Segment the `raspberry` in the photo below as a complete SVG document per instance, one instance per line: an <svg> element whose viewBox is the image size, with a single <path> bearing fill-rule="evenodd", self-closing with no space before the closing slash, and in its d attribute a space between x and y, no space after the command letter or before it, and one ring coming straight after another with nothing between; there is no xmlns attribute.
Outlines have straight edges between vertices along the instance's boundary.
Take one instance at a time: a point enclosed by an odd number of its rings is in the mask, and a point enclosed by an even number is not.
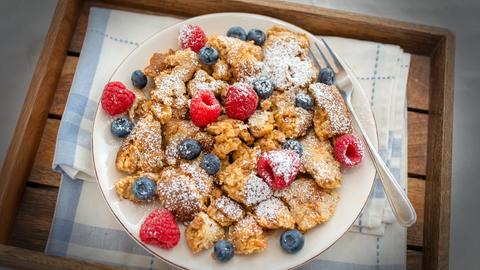
<svg viewBox="0 0 480 270"><path fill-rule="evenodd" d="M225 99L225 105L226 114L231 118L240 120L244 120L251 116L255 111L257 107L258 103L258 97L254 90L248 85L243 83L239 83L234 85L229 86Z"/></svg>
<svg viewBox="0 0 480 270"><path fill-rule="evenodd" d="M285 150L275 150L264 153L261 155L258 161L257 166L258 173L263 179L271 188L276 190L283 189L289 186L295 179L298 173L300 165L300 158L298 154L291 150Z"/></svg>
<svg viewBox="0 0 480 270"><path fill-rule="evenodd" d="M350 167L354 166L358 164L362 161L364 155L363 150L363 145L360 140L356 138L353 134L346 134L336 139L334 147L334 155L337 161L339 161L343 166Z"/></svg>
<svg viewBox="0 0 480 270"><path fill-rule="evenodd" d="M192 25L186 24L188 25L183 25L180 29L178 39L178 43L181 49L185 49L189 48L193 51L198 53L200 49L204 47L207 41L206 35L200 27L196 25Z"/></svg>
<svg viewBox="0 0 480 270"><path fill-rule="evenodd" d="M110 82L105 85L103 93L101 99L101 103L102 107L109 115L113 116L124 112L129 109L133 102L135 98L135 94L126 88L124 84L120 82Z"/></svg>
<svg viewBox="0 0 480 270"><path fill-rule="evenodd" d="M167 210L163 209L157 209L150 213L141 226L139 234L141 241L147 244L157 245L158 246L165 249L170 249L177 245L179 241L180 237L180 231L172 213Z"/></svg>
<svg viewBox="0 0 480 270"><path fill-rule="evenodd" d="M193 124L199 127L203 127L217 120L220 114L221 109L220 104L211 91L205 90L200 90L195 93L191 100L190 107L190 116L192 120Z"/></svg>

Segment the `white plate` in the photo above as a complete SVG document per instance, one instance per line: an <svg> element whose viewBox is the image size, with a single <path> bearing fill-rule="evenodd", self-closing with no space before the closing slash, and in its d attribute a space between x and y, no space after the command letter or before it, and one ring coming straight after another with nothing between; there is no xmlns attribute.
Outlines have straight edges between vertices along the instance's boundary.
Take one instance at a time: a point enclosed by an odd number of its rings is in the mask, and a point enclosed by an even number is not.
<svg viewBox="0 0 480 270"><path fill-rule="evenodd" d="M305 236L305 246L300 252L294 255L289 255L283 252L279 244L280 229L269 236L269 245L266 251L253 255L244 256L238 255L227 263L219 263L211 257L211 250L205 251L193 256L187 246L184 236L184 226L180 227L182 238L178 245L171 250L164 250L151 245L145 245L140 242L138 232L144 217L159 205L137 205L127 200L120 200L115 191L114 183L124 175L115 169L115 157L121 142L110 133L110 126L112 119L103 110L98 109L95 118L93 134L93 155L96 174L100 187L108 205L118 220L128 233L141 245L147 250L158 257L174 265L189 269L283 269L292 268L304 263L318 255L334 243L347 231L361 211L368 197L373 184L375 170L369 157L365 157L361 165L343 172L343 186L338 190L340 197L336 212L330 221L311 230ZM111 81L121 81L129 88L133 88L130 80L131 72L137 69L143 69L147 64L151 55L155 52L166 51L171 48L178 48L177 41L177 36L180 26L186 23L200 25L207 34L225 34L230 27L238 25L247 29L256 28L265 30L274 25L279 25L297 32L307 32L302 29L288 23L268 17L241 13L219 13L192 18L163 30L150 38L142 44L123 61L112 76ZM377 137L375 124L368 100L362 92L358 91L353 95L353 103L372 141L377 142ZM315 39L312 35L308 34L310 39Z"/></svg>

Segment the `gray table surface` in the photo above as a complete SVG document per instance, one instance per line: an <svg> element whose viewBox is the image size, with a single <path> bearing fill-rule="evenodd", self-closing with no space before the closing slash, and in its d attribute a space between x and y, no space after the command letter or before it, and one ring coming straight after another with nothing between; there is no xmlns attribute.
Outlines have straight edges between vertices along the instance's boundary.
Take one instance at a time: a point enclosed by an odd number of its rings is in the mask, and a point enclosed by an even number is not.
<svg viewBox="0 0 480 270"><path fill-rule="evenodd" d="M480 63L480 2L473 0L466 1L450 0L382 0L337 0L333 1L323 0L290 0L292 1L316 5L329 8L345 10L377 16L419 23L445 27L455 32L457 40L456 50L454 112L452 193L451 239L450 250L450 269L479 269L475 265L480 247L480 234L476 231L480 218L480 180L476 174L476 168L480 167L479 157L480 153L480 105L476 104L480 101L480 69L478 63ZM0 5L0 33L3 38L0 44L0 79L2 83L0 103L0 163L3 160L13 133L47 30L56 4L56 0L1 0Z"/></svg>

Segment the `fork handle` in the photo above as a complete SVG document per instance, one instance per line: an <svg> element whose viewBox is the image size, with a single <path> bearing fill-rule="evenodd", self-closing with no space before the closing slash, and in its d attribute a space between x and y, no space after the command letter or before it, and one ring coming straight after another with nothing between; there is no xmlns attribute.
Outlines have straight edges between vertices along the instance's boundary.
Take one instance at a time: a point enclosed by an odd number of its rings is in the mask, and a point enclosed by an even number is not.
<svg viewBox="0 0 480 270"><path fill-rule="evenodd" d="M368 137L355 112L351 104L350 99L346 99L346 104L357 126L361 132L363 140L370 155L372 157L373 163L379 175L389 202L394 214L396 217L398 222L403 226L408 227L412 225L416 222L416 213L406 194L393 176L381 157Z"/></svg>

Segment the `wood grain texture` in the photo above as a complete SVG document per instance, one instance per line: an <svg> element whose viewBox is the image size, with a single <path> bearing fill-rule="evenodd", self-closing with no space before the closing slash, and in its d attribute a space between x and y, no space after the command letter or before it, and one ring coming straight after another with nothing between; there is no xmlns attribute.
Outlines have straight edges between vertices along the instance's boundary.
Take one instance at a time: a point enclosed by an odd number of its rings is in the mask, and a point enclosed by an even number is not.
<svg viewBox="0 0 480 270"><path fill-rule="evenodd" d="M411 60L409 68L409 72L407 86L407 103L409 108L424 110L429 110L429 97L430 75L430 57L417 55L413 54L415 55L411 55Z"/></svg>
<svg viewBox="0 0 480 270"><path fill-rule="evenodd" d="M421 270L422 268L422 252L418 251L407 250L407 264L406 269L409 270Z"/></svg>
<svg viewBox="0 0 480 270"><path fill-rule="evenodd" d="M426 174L427 150L427 140L428 114L409 112L408 115L409 142L408 149L408 172L415 175L423 176ZM52 164L55 144L59 124L59 120L51 119L47 121L47 124L42 139L40 149L35 161L30 177L30 181L51 186L59 186L59 176L50 169Z"/></svg>
<svg viewBox="0 0 480 270"><path fill-rule="evenodd" d="M88 18L90 7L93 5L87 1L82 1L84 2L81 8L81 12L80 12L77 24L75 28L74 34L70 43L69 50L69 52L76 53L80 53L82 47L86 32L88 24Z"/></svg>
<svg viewBox="0 0 480 270"><path fill-rule="evenodd" d="M17 216L12 235L9 242L11 245L38 251L43 251L47 241L54 211L58 189L54 188L27 187ZM408 245L422 246L420 241L422 233L421 229L423 222L423 204L424 180L414 179L409 179L409 187L408 194L417 212L418 218L415 226L408 230Z"/></svg>
<svg viewBox="0 0 480 270"><path fill-rule="evenodd" d="M414 207L417 214L417 222L412 226L408 228L407 233L407 245L420 247L423 246L423 240L424 218L424 209L425 187L425 180L413 178L408 178L408 196Z"/></svg>
<svg viewBox="0 0 480 270"><path fill-rule="evenodd" d="M218 12L244 12L255 13L274 17L288 21L316 34L333 35L385 43L393 43L402 46L406 51L424 55L429 55L445 33L445 29L380 18L343 11L328 9L295 3L280 1L269 1L241 0L225 1L207 0L203 1L175 0L158 1L152 0L140 0L136 1L124 0L99 0L95 1L86 1L85 8L81 11L86 13L79 22L75 36L72 41L69 51L80 52L87 24L89 6L98 6L153 14L166 13L181 16L195 16Z"/></svg>
<svg viewBox="0 0 480 270"><path fill-rule="evenodd" d="M50 114L57 117L61 117L63 114L72 83L75 72L78 62L79 57L73 56L67 56L65 60L59 80L56 89L52 105L50 108Z"/></svg>
<svg viewBox="0 0 480 270"><path fill-rule="evenodd" d="M60 120L54 119L48 119L44 129L37 154L30 174L29 181L35 183L53 187L59 187L60 183L60 174L52 170L52 166L56 142L56 138L58 131Z"/></svg>
<svg viewBox="0 0 480 270"><path fill-rule="evenodd" d="M107 270L122 269L115 267L73 259L71 259L45 255L43 252L33 251L12 246L0 245L0 265L16 269L35 270L49 270L53 269L64 270Z"/></svg>
<svg viewBox="0 0 480 270"><path fill-rule="evenodd" d="M56 188L45 188L27 187L25 190L22 202L20 206L10 238L9 243L11 245L38 251L43 251L46 245L54 212L58 189Z"/></svg>
<svg viewBox="0 0 480 270"><path fill-rule="evenodd" d="M454 37L452 33L444 37L432 56L431 71L430 112L428 136L428 146L427 153L429 158L427 166L426 194L425 199L425 227L429 229L424 230L424 252L423 265L424 269L448 269L449 255L450 202L451 186L451 175L453 112L453 90L454 58Z"/></svg>
<svg viewBox="0 0 480 270"><path fill-rule="evenodd" d="M411 61L408 80L407 93L408 107L411 108L423 110L428 110L429 98L429 83L430 61L430 57L414 54L411 57ZM114 6L107 4L87 1L82 9L75 32L70 45L69 51L76 53L80 53L88 22L89 7L99 5L105 7ZM75 70L76 65L73 61L74 57L67 57L66 65L71 65L64 67L64 70L70 71ZM126 9L130 11L144 12L144 11L127 8ZM62 90L69 90L62 87Z"/></svg>
<svg viewBox="0 0 480 270"><path fill-rule="evenodd" d="M427 145L428 121L429 115L424 113L408 112L408 173L421 176L426 176L427 152Z"/></svg>
<svg viewBox="0 0 480 270"><path fill-rule="evenodd" d="M84 37L88 19L88 8L93 5L156 14L163 12L185 16L189 16L222 11L240 11L258 13L277 17L298 25L313 33L327 34L399 44L407 51L427 56L412 56L410 75L408 85L408 107L429 112L429 114L409 112L409 173L421 176L427 175L426 183L418 179L409 182L409 195L419 216L419 222L408 231L408 245L419 246L424 245L424 258L421 252L409 250L407 254L408 269L435 269L448 269L448 253L450 206L451 146L453 81L453 37L447 30L375 18L351 13L280 2L244 0L224 1L207 0L199 2L188 0L167 0L160 2L149 0L107 0L105 1L85 1L76 27L74 39L61 35L63 40L69 42L69 50L74 54L80 52ZM36 222L23 213L27 202L23 202L18 217L23 217L26 224L43 226L32 239L32 245L38 249L42 244L41 239L48 239L49 222ZM68 92L67 87L63 87L63 93L55 96L58 101L58 105L46 106L55 117L61 115ZM40 81L49 76L58 77L57 73L50 72L34 78L37 86L32 88L38 89L40 85L50 85ZM27 238L21 238L17 235L11 237L26 247L30 245ZM7 187L13 189L0 181L0 204L5 201L3 190ZM425 231L420 230L421 208L425 208L424 225ZM0 244L5 233L4 221L0 219ZM60 67L48 66L59 71L63 67L64 75L68 66L62 61ZM421 205L422 188L425 192L425 205ZM47 200L48 196L36 196L36 200ZM19 161L28 165L29 159L24 157ZM34 183L46 184L50 182L39 180ZM50 188L34 187L44 191ZM4 167L1 177L6 176ZM69 66L74 66L72 57ZM0 206L0 215L5 212ZM41 169L37 169L40 180ZM45 210L41 215L49 216ZM42 144L48 139L42 137ZM426 163L427 152L430 160ZM45 131L54 129L45 127ZM31 149L32 143L26 146ZM55 205L50 203L52 210ZM75 20L75 15L69 19ZM2 249L0 257L4 254ZM45 236L40 236L41 231Z"/></svg>
<svg viewBox="0 0 480 270"><path fill-rule="evenodd" d="M295 3L279 1L233 0L229 1L207 0L202 1L174 0L157 1L153 0L139 0L135 1L125 0L105 0L100 2L120 6L179 15L184 16L194 16L218 12L247 12L271 16L288 21L305 29L310 32L317 34L341 36L351 38L401 45L406 51L425 55L429 55L445 33L444 29L386 19L343 11L328 9Z"/></svg>
<svg viewBox="0 0 480 270"><path fill-rule="evenodd" d="M6 156L0 176L0 215L0 244L7 242L16 211L20 202L22 193L31 170L51 104L68 48L78 16L81 0L61 0L57 5L45 42L34 72L26 99L19 117L12 141Z"/></svg>

